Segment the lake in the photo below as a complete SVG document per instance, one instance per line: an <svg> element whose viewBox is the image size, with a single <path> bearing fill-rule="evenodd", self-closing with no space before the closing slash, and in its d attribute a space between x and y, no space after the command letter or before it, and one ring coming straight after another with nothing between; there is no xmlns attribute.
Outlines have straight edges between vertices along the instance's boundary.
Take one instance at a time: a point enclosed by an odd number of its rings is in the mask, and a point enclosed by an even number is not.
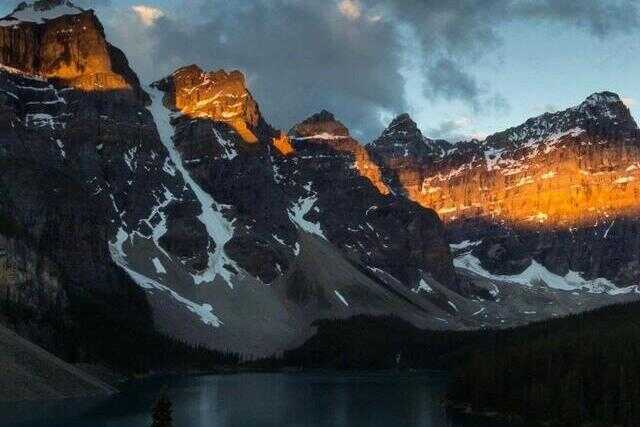
<svg viewBox="0 0 640 427"><path fill-rule="evenodd" d="M147 427L151 425L150 416L151 408L163 386L167 386L169 396L174 405L174 427L298 427L340 427L344 426L391 427L486 427L509 426L493 420L449 413L441 404L446 387L447 375L439 372L386 372L382 373L278 373L194 376L156 378L129 385L119 394L109 398L59 401L55 402L0 403L0 425L5 427Z"/></svg>

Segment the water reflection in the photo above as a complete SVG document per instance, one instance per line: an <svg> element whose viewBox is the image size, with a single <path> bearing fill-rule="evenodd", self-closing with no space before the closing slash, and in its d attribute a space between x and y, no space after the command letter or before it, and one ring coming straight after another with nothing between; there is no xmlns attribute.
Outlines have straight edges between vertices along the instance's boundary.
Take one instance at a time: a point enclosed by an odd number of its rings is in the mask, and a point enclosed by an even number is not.
<svg viewBox="0 0 640 427"><path fill-rule="evenodd" d="M382 373L360 374L329 373L315 374L247 374L220 376L163 378L150 380L129 387L120 394L109 399L38 403L0 404L0 425L10 427L141 427L150 425L150 409L163 386L168 385L168 394L174 405L175 427L284 427L288 426L349 427L353 426L480 427L495 427L501 425L493 420L453 417L441 404L447 377L440 373L425 372L420 373Z"/></svg>

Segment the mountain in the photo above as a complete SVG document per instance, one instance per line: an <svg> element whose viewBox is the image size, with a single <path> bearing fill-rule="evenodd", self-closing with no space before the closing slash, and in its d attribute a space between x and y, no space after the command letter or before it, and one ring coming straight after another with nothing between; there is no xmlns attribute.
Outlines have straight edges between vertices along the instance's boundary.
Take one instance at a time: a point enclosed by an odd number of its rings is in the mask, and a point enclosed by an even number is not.
<svg viewBox="0 0 640 427"><path fill-rule="evenodd" d="M564 145L587 152L606 164L631 151L637 128L625 109L609 94L599 95L578 108L478 142L455 144L425 138L407 115L398 117L380 139L367 148L350 135L348 128L329 111L320 111L284 132L273 128L263 115L241 71L206 71L195 65L186 66L143 89L123 53L108 42L94 11L77 8L67 0L45 0L22 4L0 22L0 238L0 321L66 360L101 362L120 369L158 369L161 362L183 361L194 354L216 361L237 360L236 353L254 356L271 355L298 346L316 332L316 321L357 316L394 316L423 329L464 329L518 324L636 298L635 288L621 288L572 264L566 277L559 276L562 263L551 265L537 255L548 241L557 257L568 256L566 233L575 234L576 226L566 231L517 228L502 218L492 222L487 215L461 216L447 210L469 185L474 190L457 203L478 203L507 195L509 183L521 178L502 173L534 158L539 151L565 160ZM634 221L617 219L605 238L617 240L599 266L613 270L621 240L634 249L633 237L616 228ZM482 188L495 184L495 196L472 187L482 177ZM595 164L585 167L598 183L601 178ZM574 249L575 262L586 262L584 254ZM548 286L530 286L542 277ZM633 178L614 185L634 186ZM112 348L128 348L127 354L115 353Z"/></svg>
<svg viewBox="0 0 640 427"><path fill-rule="evenodd" d="M446 299L429 298L412 290L424 286L447 289L458 285L442 224L434 212L389 193L367 151L328 113L317 115L295 127L288 135L272 128L264 119L240 72L206 72L195 66L184 67L152 85L147 95L121 52L106 41L102 27L92 10L83 10L66 1L41 1L22 5L0 21L0 89L2 94L0 159L3 163L1 215L6 243L3 254L8 277L1 284L8 301L35 313L35 321L11 315L15 330L70 359L104 351L93 331L82 329L83 323L104 315L118 324L132 321L141 331L156 331L194 344L260 356L290 348L313 333L315 320L364 314L394 314L423 327L442 327L442 317L461 327ZM84 338L78 349L56 348L60 336L70 339L77 333ZM50 312L65 320L65 327L50 324ZM111 338L123 335L104 327Z"/></svg>
<svg viewBox="0 0 640 427"><path fill-rule="evenodd" d="M102 25L91 10L87 11L77 7L67 0L40 0L32 3L23 2L9 15L0 20L0 63L27 73L41 76L65 86L88 92L117 91L123 96L132 96L146 100L146 96L141 89L136 74L130 69L126 58L122 51L107 42Z"/></svg>
<svg viewBox="0 0 640 427"><path fill-rule="evenodd" d="M76 398L90 396L105 396L117 392L113 387L70 365L24 339L0 325L0 346L3 350L0 358L3 374L0 380L0 401L38 400L68 398Z"/></svg>
<svg viewBox="0 0 640 427"><path fill-rule="evenodd" d="M208 309L209 318L178 310L169 317L167 307L176 301L150 300L163 311L155 320L165 332L192 340L248 353L261 354L287 349L313 332L312 321L324 318L347 317L356 314L393 313L423 326L437 324L434 315L447 316L448 309L410 291L424 281L449 287L457 282L441 222L435 213L380 189L380 173L362 145L348 136L348 130L325 111L295 126L288 135L274 130L265 120L239 71L205 72L195 65L182 68L154 84L152 111L173 165L200 202L199 212L191 217L206 228L207 262L188 268L171 253L152 252L130 267L158 286L170 289ZM141 251L138 238L130 242L127 230L119 244L128 260ZM161 271L150 265L153 258L163 265Z"/></svg>
<svg viewBox="0 0 640 427"><path fill-rule="evenodd" d="M594 292L621 292L618 288L637 284L640 274L637 261L639 244L637 214L640 207L636 195L640 183L637 176L640 158L640 132L628 109L614 92L594 93L578 106L530 119L521 125L490 136L483 141L472 141L450 144L430 140L415 132L415 124L407 117L392 125L368 149L381 162L386 181L394 182L393 189L424 206L435 209L447 225L451 241L467 241L467 253L455 261L457 265L489 277L501 275L524 280L523 274L547 275L547 285L562 288L589 288Z"/></svg>
<svg viewBox="0 0 640 427"><path fill-rule="evenodd" d="M101 26L92 11L83 11L61 1L41 1L33 4L22 3L11 15L0 20L0 55L3 63L0 74L0 125L2 132L0 151L2 200L0 204L3 262L8 280L2 288L6 299L34 313L21 319L14 328L67 360L88 352L104 352L98 339L80 326L88 316L105 315L102 324L151 324L151 312L143 293L111 259L108 243L114 234L118 221L141 216L141 210L153 205L159 188L149 171L162 170L162 158L153 150L161 147L152 117L144 106L148 101L122 53L106 43ZM166 180L162 184L179 192L179 182ZM96 304L101 313L86 313L88 304Z"/></svg>

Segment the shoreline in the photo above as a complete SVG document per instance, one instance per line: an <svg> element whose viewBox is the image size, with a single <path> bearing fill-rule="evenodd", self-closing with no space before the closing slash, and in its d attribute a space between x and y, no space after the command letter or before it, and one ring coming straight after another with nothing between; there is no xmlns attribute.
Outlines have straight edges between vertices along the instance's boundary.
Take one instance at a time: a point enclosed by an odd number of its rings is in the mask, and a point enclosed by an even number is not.
<svg viewBox="0 0 640 427"><path fill-rule="evenodd" d="M447 408L459 414L496 420L511 423L513 423L518 426L521 425L525 425L525 421L522 415L501 413L493 410L474 410L471 404L462 402L456 402L445 399L443 401L443 405Z"/></svg>

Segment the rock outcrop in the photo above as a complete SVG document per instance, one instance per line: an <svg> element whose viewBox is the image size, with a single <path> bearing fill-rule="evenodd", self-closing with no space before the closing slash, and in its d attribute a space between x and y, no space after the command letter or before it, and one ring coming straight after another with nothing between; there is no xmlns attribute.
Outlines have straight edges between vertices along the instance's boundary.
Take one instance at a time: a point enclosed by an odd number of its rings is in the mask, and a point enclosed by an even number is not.
<svg viewBox="0 0 640 427"><path fill-rule="evenodd" d="M195 64L179 69L167 78L156 83L156 87L166 93L165 102L167 107L173 111L177 111L191 118L204 118L217 122L226 123L236 131L246 143L256 143L262 132L269 132L269 129L261 115L257 104L246 87L244 75L236 70L228 73L223 70L212 72L205 72Z"/></svg>
<svg viewBox="0 0 640 427"><path fill-rule="evenodd" d="M381 173L377 164L373 162L365 148L357 141L351 137L348 130L341 122L337 121L333 115L325 110L308 118L299 124L293 127L289 133L291 138L295 140L309 140L324 144L330 147L334 150L350 154L355 160L354 166L362 176L368 179L381 194L385 195L389 194L389 190L386 184L383 182Z"/></svg>
<svg viewBox="0 0 640 427"><path fill-rule="evenodd" d="M130 69L124 53L106 41L103 28L92 10L82 10L66 0L42 0L32 3L23 3L11 14L0 20L0 61L3 65L59 82L63 85L90 92L101 92L106 91L117 92L122 96L129 94L144 101L148 101L145 93L140 88L137 76Z"/></svg>
<svg viewBox="0 0 640 427"><path fill-rule="evenodd" d="M101 26L92 11L81 11L66 1L41 1L22 5L10 16L0 21L0 54L5 64L0 69L0 182L0 220L11 224L19 233L17 237L0 232L9 244L9 251L24 250L24 255L9 253L6 258L21 271L19 292L15 293L14 279L5 278L0 287L8 290L11 300L33 310L37 302L35 319L42 317L47 324L39 324L39 333L33 331L32 325L16 326L30 338L63 356L83 354L87 357L98 357L90 331L82 331L82 316L87 316L88 303L97 316L104 315L103 323L122 330L110 332L103 340L110 340L126 331L122 320L153 328L153 321L145 293L115 261L110 247L121 229L134 233L142 241L157 241L186 263L197 262L200 252L206 253L208 239L193 239L187 247L170 241L177 228L188 229L189 220L176 215L168 222L167 211L187 211L196 197L183 191L184 182L177 176L161 143L151 113L144 107L148 99L123 55L105 41ZM127 85L97 86L107 74ZM67 340L72 337L68 329L80 331L72 346ZM159 229L168 232L161 244ZM117 310L109 308L113 301L120 301ZM49 307L56 307L56 316L49 315Z"/></svg>

